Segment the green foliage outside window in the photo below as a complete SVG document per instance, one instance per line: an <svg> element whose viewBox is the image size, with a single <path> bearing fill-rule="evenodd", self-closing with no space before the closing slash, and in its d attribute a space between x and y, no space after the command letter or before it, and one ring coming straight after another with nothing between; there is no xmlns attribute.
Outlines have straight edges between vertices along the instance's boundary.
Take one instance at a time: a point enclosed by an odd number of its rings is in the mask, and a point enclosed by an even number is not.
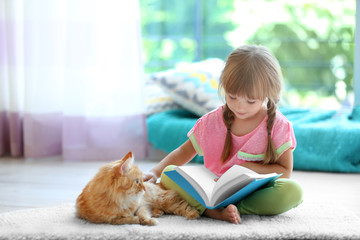
<svg viewBox="0 0 360 240"><path fill-rule="evenodd" d="M192 62L199 61L209 58L220 58L224 60L231 51L238 46L245 44L260 44L269 48L279 60L283 70L285 86L283 94L285 102L294 106L332 108L337 108L343 105L351 105L353 94L353 69L354 47L355 11L355 0L326 0L322 1L312 0L299 0L293 1L275 0L151 0L140 0L145 71L149 73L169 69L181 62Z"/></svg>

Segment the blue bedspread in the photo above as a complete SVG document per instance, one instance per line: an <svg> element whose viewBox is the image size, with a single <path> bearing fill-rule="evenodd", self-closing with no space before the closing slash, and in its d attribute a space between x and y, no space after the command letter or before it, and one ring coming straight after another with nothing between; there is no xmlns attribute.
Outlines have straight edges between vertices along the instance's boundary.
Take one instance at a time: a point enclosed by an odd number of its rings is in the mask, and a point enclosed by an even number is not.
<svg viewBox="0 0 360 240"><path fill-rule="evenodd" d="M297 141L297 146L294 152L294 169L303 170L341 172L360 172L360 128L359 109L353 113L353 119L346 114L334 117L336 112L335 111L315 110L303 109L283 108L279 110L293 123L294 129ZM194 125L198 118L187 110L172 110L152 115L147 118L148 132L149 141L155 148L160 149L166 152L170 152L175 149L187 140L187 133ZM197 156L191 161L199 163L203 162L202 157Z"/></svg>

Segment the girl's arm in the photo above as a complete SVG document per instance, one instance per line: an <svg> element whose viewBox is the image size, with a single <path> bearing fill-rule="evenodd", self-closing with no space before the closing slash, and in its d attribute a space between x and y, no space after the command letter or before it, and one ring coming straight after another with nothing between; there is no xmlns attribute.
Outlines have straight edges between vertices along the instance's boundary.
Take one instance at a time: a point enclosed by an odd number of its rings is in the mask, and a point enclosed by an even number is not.
<svg viewBox="0 0 360 240"><path fill-rule="evenodd" d="M152 169L151 169L149 173L144 175L143 179L146 181L155 182L157 178L161 175L163 169L169 165L175 165L180 166L185 164L191 160L196 154L196 150L194 148L190 140L187 140L186 142L176 149L169 154Z"/></svg>
<svg viewBox="0 0 360 240"><path fill-rule="evenodd" d="M279 174L282 173L284 174L280 177L286 178L290 178L293 168L293 151L294 150L290 149L286 151L279 157L279 158L277 162L273 164L265 164L254 162L246 162L241 165L245 167L246 167L258 173L270 173L275 172Z"/></svg>

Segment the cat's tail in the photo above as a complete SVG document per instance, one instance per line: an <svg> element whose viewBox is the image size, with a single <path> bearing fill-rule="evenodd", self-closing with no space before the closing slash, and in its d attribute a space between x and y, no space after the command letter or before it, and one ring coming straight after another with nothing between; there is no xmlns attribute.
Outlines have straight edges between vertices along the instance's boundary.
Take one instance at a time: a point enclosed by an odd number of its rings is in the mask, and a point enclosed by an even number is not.
<svg viewBox="0 0 360 240"><path fill-rule="evenodd" d="M195 219L200 217L199 212L180 196L176 191L172 190L165 190L165 191L162 195L162 200L161 208L164 212L177 215L183 216L187 218L188 219Z"/></svg>

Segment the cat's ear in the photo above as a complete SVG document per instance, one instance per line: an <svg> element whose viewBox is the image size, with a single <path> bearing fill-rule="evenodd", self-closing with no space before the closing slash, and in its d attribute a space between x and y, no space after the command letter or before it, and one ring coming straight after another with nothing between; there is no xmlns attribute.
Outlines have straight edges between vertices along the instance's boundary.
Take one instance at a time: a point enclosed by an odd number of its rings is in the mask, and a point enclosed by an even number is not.
<svg viewBox="0 0 360 240"><path fill-rule="evenodd" d="M120 165L116 168L119 174L122 175L126 172L130 170L133 166L134 162L134 158L132 152L129 152L128 154L124 156Z"/></svg>

